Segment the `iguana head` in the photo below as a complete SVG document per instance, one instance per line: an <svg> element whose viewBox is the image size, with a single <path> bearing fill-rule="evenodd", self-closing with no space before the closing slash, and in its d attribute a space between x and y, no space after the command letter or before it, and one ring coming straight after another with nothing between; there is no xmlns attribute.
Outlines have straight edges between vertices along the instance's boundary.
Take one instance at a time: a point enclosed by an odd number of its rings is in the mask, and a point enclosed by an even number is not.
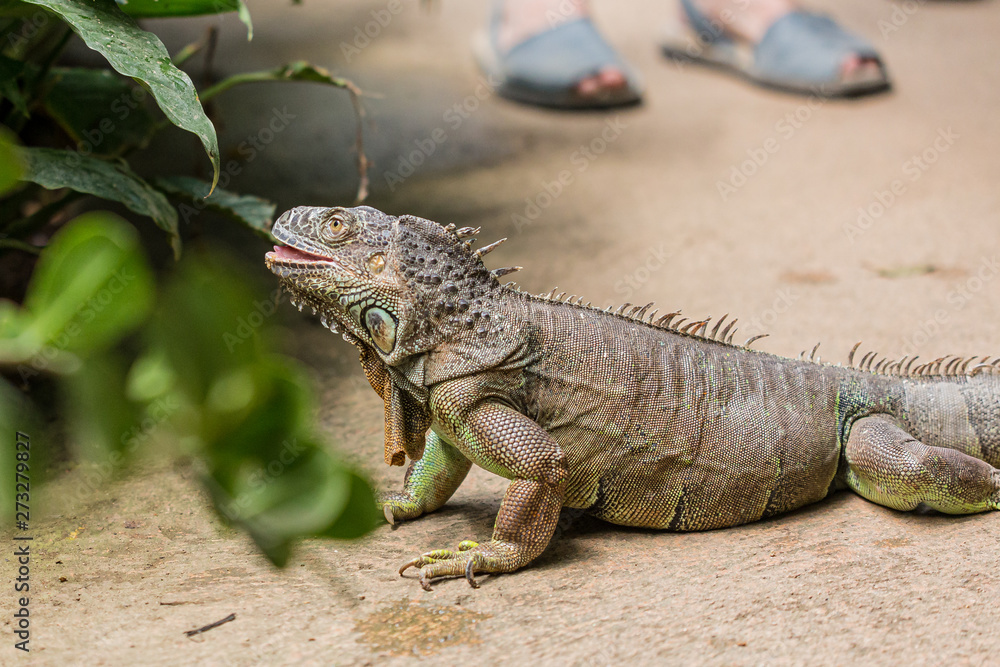
<svg viewBox="0 0 1000 667"><path fill-rule="evenodd" d="M293 303L314 307L326 326L374 349L387 364L394 365L409 356L431 350L444 341L460 339L470 342L489 336L495 323L491 313L492 295L501 285L480 260L483 250L475 253L463 239L475 230L458 230L412 216L390 216L369 207L345 208L298 207L285 212L275 223L272 232L282 244L266 255L266 264L290 293Z"/></svg>

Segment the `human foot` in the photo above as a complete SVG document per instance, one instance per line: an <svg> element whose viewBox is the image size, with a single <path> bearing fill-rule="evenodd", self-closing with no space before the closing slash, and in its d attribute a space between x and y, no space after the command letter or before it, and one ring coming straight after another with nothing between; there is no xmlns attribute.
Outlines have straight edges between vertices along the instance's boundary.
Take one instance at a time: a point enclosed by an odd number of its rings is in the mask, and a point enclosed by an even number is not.
<svg viewBox="0 0 1000 667"><path fill-rule="evenodd" d="M570 21L591 18L590 9L588 0L504 0L502 18L498 32L498 46L502 52L508 52L514 47L537 35ZM594 97L603 93L612 94L628 86L627 77L620 67L614 64L607 64L592 76L585 77L576 84L576 91L583 97Z"/></svg>
<svg viewBox="0 0 1000 667"><path fill-rule="evenodd" d="M588 0L497 0L489 44L480 44L477 55L484 70L501 78L500 92L505 96L535 104L564 107L595 107L625 104L639 100L638 87L624 62L606 42L590 21L590 10Z"/></svg>
<svg viewBox="0 0 1000 667"><path fill-rule="evenodd" d="M889 86L884 66L874 48L863 39L847 32L825 17L801 11L793 0L681 0L680 7L683 22L696 34L696 43L689 44L678 54L675 44L666 43L663 50L668 56L730 67L758 83L774 87L831 96L857 95L885 89Z"/></svg>

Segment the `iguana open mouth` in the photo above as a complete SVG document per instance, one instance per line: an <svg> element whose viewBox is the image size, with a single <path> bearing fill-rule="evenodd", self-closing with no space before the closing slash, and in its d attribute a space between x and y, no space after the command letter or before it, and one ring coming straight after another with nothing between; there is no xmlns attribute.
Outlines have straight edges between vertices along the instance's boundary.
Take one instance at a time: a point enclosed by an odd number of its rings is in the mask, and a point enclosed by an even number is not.
<svg viewBox="0 0 1000 667"><path fill-rule="evenodd" d="M318 256L290 246L279 246L275 245L273 252L267 253L266 259L272 261L278 260L283 263L288 262L308 263L315 262L327 262L332 261L328 258Z"/></svg>

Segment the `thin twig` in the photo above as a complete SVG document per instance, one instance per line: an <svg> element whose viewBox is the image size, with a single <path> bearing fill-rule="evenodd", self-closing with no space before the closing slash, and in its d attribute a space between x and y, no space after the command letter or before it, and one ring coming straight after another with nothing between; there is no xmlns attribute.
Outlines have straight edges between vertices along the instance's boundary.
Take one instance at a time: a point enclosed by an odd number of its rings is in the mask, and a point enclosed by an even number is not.
<svg viewBox="0 0 1000 667"><path fill-rule="evenodd" d="M228 616L220 620L197 629L183 632L186 636L191 637L206 632L229 622L234 621L236 617L235 613L233 613Z"/></svg>
<svg viewBox="0 0 1000 667"><path fill-rule="evenodd" d="M351 81L344 79L343 84L345 89L349 92L356 116L356 137L355 141L357 153L357 166L359 174L359 183L356 198L356 203L362 203L368 196L369 182L368 170L371 165L364 150L364 126L365 110L361 100L362 91Z"/></svg>

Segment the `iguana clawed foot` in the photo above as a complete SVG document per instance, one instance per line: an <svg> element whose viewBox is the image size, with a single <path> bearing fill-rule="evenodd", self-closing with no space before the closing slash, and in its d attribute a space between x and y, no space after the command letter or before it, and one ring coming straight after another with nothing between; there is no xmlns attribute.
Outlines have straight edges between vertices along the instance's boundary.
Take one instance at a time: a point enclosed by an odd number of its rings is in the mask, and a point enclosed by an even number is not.
<svg viewBox="0 0 1000 667"><path fill-rule="evenodd" d="M474 541L466 540L459 544L456 550L441 549L428 552L404 564L399 571L401 576L412 566L420 569L420 586L427 591L431 591L431 580L438 577L464 576L473 588L480 587L474 576L478 572L497 572L510 571L510 567L504 567L504 550L501 544L492 541L481 545Z"/></svg>
<svg viewBox="0 0 1000 667"><path fill-rule="evenodd" d="M423 514L423 508L421 503L405 492L399 492L379 494L377 503L381 508L386 521L391 525L395 526L397 522L417 518Z"/></svg>

